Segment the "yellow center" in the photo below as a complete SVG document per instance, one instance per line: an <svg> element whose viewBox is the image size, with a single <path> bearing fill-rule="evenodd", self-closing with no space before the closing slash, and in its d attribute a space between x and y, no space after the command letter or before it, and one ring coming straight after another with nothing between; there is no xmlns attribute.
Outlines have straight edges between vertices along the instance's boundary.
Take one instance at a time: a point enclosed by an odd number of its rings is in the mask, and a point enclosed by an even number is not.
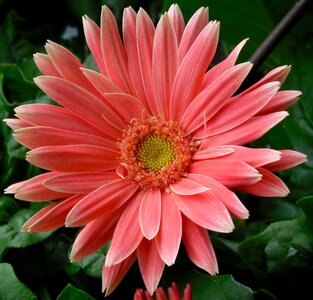
<svg viewBox="0 0 313 300"><path fill-rule="evenodd" d="M148 171L160 171L163 167L168 165L172 163L174 159L175 155L174 149L169 141L156 135L150 135L145 137L143 141L139 144L136 155L139 162L141 162Z"/></svg>

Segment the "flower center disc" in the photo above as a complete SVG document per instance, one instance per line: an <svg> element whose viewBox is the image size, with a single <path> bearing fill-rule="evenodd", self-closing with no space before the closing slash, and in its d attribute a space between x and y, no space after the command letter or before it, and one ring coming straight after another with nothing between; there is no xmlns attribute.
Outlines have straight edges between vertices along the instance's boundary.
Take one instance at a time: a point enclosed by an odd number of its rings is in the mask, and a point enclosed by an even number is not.
<svg viewBox="0 0 313 300"><path fill-rule="evenodd" d="M160 171L163 167L172 163L175 157L175 153L171 143L166 140L155 135L151 135L153 136L148 136L140 143L137 151L137 155L138 161L142 163L145 168L150 171Z"/></svg>
<svg viewBox="0 0 313 300"><path fill-rule="evenodd" d="M121 151L120 162L117 172L120 176L128 178L139 184L143 189L158 188L164 188L170 184L180 179L184 174L191 161L193 153L197 150L190 136L186 134L180 127L177 121L166 121L162 119L150 116L139 119L133 119L130 124L123 132L123 138L119 143L119 147Z"/></svg>

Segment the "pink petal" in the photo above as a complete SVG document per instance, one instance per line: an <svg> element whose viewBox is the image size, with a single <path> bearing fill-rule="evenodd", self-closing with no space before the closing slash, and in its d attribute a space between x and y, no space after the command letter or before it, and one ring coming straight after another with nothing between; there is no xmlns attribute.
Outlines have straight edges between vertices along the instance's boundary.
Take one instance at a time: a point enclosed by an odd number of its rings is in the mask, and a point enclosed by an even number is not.
<svg viewBox="0 0 313 300"><path fill-rule="evenodd" d="M272 82L275 81L279 81L282 85L289 73L291 68L290 66L281 66L272 70L256 83L249 88L245 90L237 96L241 96L244 95L257 88L266 83Z"/></svg>
<svg viewBox="0 0 313 300"><path fill-rule="evenodd" d="M146 287L150 295L152 295L156 289L161 278L164 268L164 263L160 257L155 244L154 241L150 241L143 239L137 250L138 260L139 265L142 276Z"/></svg>
<svg viewBox="0 0 313 300"><path fill-rule="evenodd" d="M221 201L232 215L240 219L247 219L249 215L248 211L234 193L226 187L217 181L209 177L202 175L196 174L188 174L188 178L190 178L195 181L211 189L210 192Z"/></svg>
<svg viewBox="0 0 313 300"><path fill-rule="evenodd" d="M280 171L291 168L300 164L307 161L307 157L306 155L296 151L290 150L279 150L281 154L281 159L277 161L268 164L263 167L267 169L268 170L273 172L276 171Z"/></svg>
<svg viewBox="0 0 313 300"><path fill-rule="evenodd" d="M239 185L246 185L255 183L261 179L261 176L257 170L242 161L221 159L213 159L211 160L198 161L191 165L190 170L191 173L201 174L212 178L224 185L232 187Z"/></svg>
<svg viewBox="0 0 313 300"><path fill-rule="evenodd" d="M15 139L20 143L28 148L36 148L44 146L50 146L69 145L82 144L100 146L110 149L118 154L117 145L110 141L101 137L89 134L79 132L75 132L71 131L48 127L38 126L29 127L17 130L14 135Z"/></svg>
<svg viewBox="0 0 313 300"><path fill-rule="evenodd" d="M90 82L102 95L106 93L121 93L122 91L117 85L108 78L101 74L95 71L88 69L86 69L82 68L81 70L84 75Z"/></svg>
<svg viewBox="0 0 313 300"><path fill-rule="evenodd" d="M173 84L178 68L178 46L175 32L167 13L161 17L156 29L154 39L152 59L152 65L153 83L155 88L156 102L155 106L158 107L159 114L168 118L169 114L169 106L168 102L171 94Z"/></svg>
<svg viewBox="0 0 313 300"><path fill-rule="evenodd" d="M136 31L137 35L137 47L141 78L144 86L144 88L149 105L153 114L156 115L158 114L158 110L156 106L154 89L152 73L152 61L153 45L155 30L154 26L151 20L146 12L141 8L138 13L137 16Z"/></svg>
<svg viewBox="0 0 313 300"><path fill-rule="evenodd" d="M130 77L134 87L136 87L135 92L138 99L144 104L145 108L149 110L149 106L146 95L142 77L141 78L141 73L138 54L137 43L137 32L136 34L137 28L137 15L135 11L130 7L124 9L123 18L123 40L127 55L128 60L127 60Z"/></svg>
<svg viewBox="0 0 313 300"><path fill-rule="evenodd" d="M201 144L199 149L198 150L193 156L192 158L195 160L203 160L220 157L226 156L234 152L233 146L224 146L212 147L205 148L207 147L202 147L202 144Z"/></svg>
<svg viewBox="0 0 313 300"><path fill-rule="evenodd" d="M263 135L273 127L284 119L289 114L286 112L278 112L263 116L253 117L241 125L226 132L212 136L208 139L203 142L204 147L211 147L223 145L232 145L230 144L238 145L242 145L247 144L259 138ZM194 134L199 138L203 138L205 134L205 129Z"/></svg>
<svg viewBox="0 0 313 300"><path fill-rule="evenodd" d="M124 124L113 111L98 98L79 86L60 78L52 77L46 77L42 76L34 79L37 85L47 94L61 105L69 109L90 124L101 130L105 133L113 137L120 136Z"/></svg>
<svg viewBox="0 0 313 300"><path fill-rule="evenodd" d="M59 146L47 146L31 150L26 155L26 160L36 166L48 170L71 172L77 172L104 171L116 169L118 163L117 160L117 154L115 150L103 147L90 145L64 145Z"/></svg>
<svg viewBox="0 0 313 300"><path fill-rule="evenodd" d="M108 214L93 221L87 224L80 232L76 238L71 251L70 258L71 262L75 262L91 254L96 251L101 247L111 240L119 215L115 213L116 214Z"/></svg>
<svg viewBox="0 0 313 300"><path fill-rule="evenodd" d="M160 229L155 239L156 245L160 256L166 265L167 264L169 266L174 264L178 253L181 240L182 232L182 225L181 214L173 198L172 193L168 193L164 192L162 195L162 208Z"/></svg>
<svg viewBox="0 0 313 300"><path fill-rule="evenodd" d="M257 115L263 115L268 114L274 112L285 110L290 106L299 100L299 97L303 94L299 91L292 91L286 90L288 91L280 91L262 108Z"/></svg>
<svg viewBox="0 0 313 300"><path fill-rule="evenodd" d="M141 117L144 111L146 111L146 110L143 104L136 98L130 95L129 95L122 93L111 93L109 94L105 94L105 97L112 106L117 112L120 117L124 122L129 123L133 118L137 118Z"/></svg>
<svg viewBox="0 0 313 300"><path fill-rule="evenodd" d="M245 39L235 47L231 53L227 56L227 58L213 67L205 74L201 89L203 90L207 87L226 71L234 66L237 59L239 55L241 50L247 41L249 39Z"/></svg>
<svg viewBox="0 0 313 300"><path fill-rule="evenodd" d="M185 246L188 255L194 264L206 271L210 274L214 275L218 273L218 268L217 261L213 247L211 243L209 235L207 230L197 225L193 222L188 219L189 218L183 217L183 242Z"/></svg>
<svg viewBox="0 0 313 300"><path fill-rule="evenodd" d="M251 63L242 63L244 64L237 65L228 70L224 73L214 82L208 87L199 94L191 103L185 111L182 120L183 127L186 128L187 134L197 129L215 114L235 92L239 87L251 69L252 65Z"/></svg>
<svg viewBox="0 0 313 300"><path fill-rule="evenodd" d="M192 221L200 226L205 228L211 230L219 232L231 232L234 228L232 220L226 208L222 202L212 193L210 191L192 196L183 196L172 193L174 199L177 205L183 214Z"/></svg>
<svg viewBox="0 0 313 300"><path fill-rule="evenodd" d="M263 148L254 149L256 148L250 148L239 146L229 145L221 146L213 148L202 148L201 151L199 160L208 159L201 153L206 153L207 150L210 155L210 149L220 149L221 153L223 153L223 148L225 152L230 149L233 151L228 153L224 158L224 156L216 157L216 159L223 159L237 160L242 161L250 165L255 168L280 160L281 156L279 151L274 150L266 148L262 149ZM197 154L196 152L194 156Z"/></svg>
<svg viewBox="0 0 313 300"><path fill-rule="evenodd" d="M111 80L125 92L132 94L133 89L131 81L128 73L127 66L127 55L120 37L117 25L114 17L111 11L107 6L103 6L101 14L101 47L108 76Z"/></svg>
<svg viewBox="0 0 313 300"><path fill-rule="evenodd" d="M139 222L142 233L145 237L149 240L153 239L159 231L161 216L161 193L159 189L151 189L146 191L143 197L140 205L139 214Z"/></svg>
<svg viewBox="0 0 313 300"><path fill-rule="evenodd" d="M252 185L246 186L241 186L237 188L241 191L243 191L253 195L264 197L284 197L288 195L289 194L289 190L288 188L281 179L273 174L269 171L263 168L258 168L258 170L262 175L262 180Z"/></svg>
<svg viewBox="0 0 313 300"><path fill-rule="evenodd" d="M172 4L169 9L168 11L168 15L170 20L172 24L176 34L176 38L179 45L183 33L185 28L185 25L184 18L180 9L178 5L176 4Z"/></svg>
<svg viewBox="0 0 313 300"><path fill-rule="evenodd" d="M192 180L189 179L191 178L181 178L180 180L170 185L170 187L171 191L177 194L182 195L192 195L199 194L205 192L209 190L210 189Z"/></svg>
<svg viewBox="0 0 313 300"><path fill-rule="evenodd" d="M229 130L238 126L248 120L252 117L264 106L269 102L279 89L279 82L272 82L263 85L256 89L255 89L241 97L236 97L236 100L230 101L219 110L206 124L207 128L207 136L215 135Z"/></svg>
<svg viewBox="0 0 313 300"><path fill-rule="evenodd" d="M136 256L135 251L134 253L127 257L125 260L118 264L114 265L110 267L103 266L102 277L102 292L106 291L106 296L107 296L112 293L121 281L132 265L134 263Z"/></svg>
<svg viewBox="0 0 313 300"><path fill-rule="evenodd" d="M3 119L3 120L6 124L6 125L10 127L11 129L16 130L23 128L30 127L31 125L31 124L24 121L17 119L10 118L6 119Z"/></svg>
<svg viewBox="0 0 313 300"><path fill-rule="evenodd" d="M116 179L116 172L79 172L77 173L67 173L55 176L48 179L43 182L44 186L54 191L66 193L79 194L87 194L97 189L109 181Z"/></svg>
<svg viewBox="0 0 313 300"><path fill-rule="evenodd" d="M52 62L63 78L88 90L94 94L95 90L89 82L83 75L80 68L84 67L83 66L76 56L75 56L68 50L62 46L58 44L49 40L45 47L50 58Z"/></svg>
<svg viewBox="0 0 313 300"><path fill-rule="evenodd" d="M180 120L183 114L191 102L202 81L203 76L215 53L218 41L219 23L215 22L210 22L201 32L182 61L177 72L176 79L175 77L170 103L170 115L171 119L176 119Z"/></svg>
<svg viewBox="0 0 313 300"><path fill-rule="evenodd" d="M5 191L6 194L11 193L15 193L15 198L21 200L36 202L41 202L53 200L62 198L70 196L69 194L61 192L56 192L49 189L44 186L43 183L46 179L59 175L61 173L55 172L49 172L42 174L38 175L28 180L9 186Z"/></svg>
<svg viewBox="0 0 313 300"><path fill-rule="evenodd" d="M15 108L16 116L25 122L27 122L33 125L50 127L78 132L87 133L97 135L102 135L101 131L90 125L68 110L64 108L57 106L45 104L29 104L25 105L19 106Z"/></svg>
<svg viewBox="0 0 313 300"><path fill-rule="evenodd" d="M139 245L143 238L139 223L139 210L142 199L145 194L144 192L141 192L130 202L124 211L119 220L115 229L110 247L107 253L105 262L105 266L109 267L119 263L125 259L134 252Z"/></svg>
<svg viewBox="0 0 313 300"><path fill-rule="evenodd" d="M56 68L48 55L39 53L35 53L33 57L37 67L44 75L51 76L62 77L60 73Z"/></svg>
<svg viewBox="0 0 313 300"><path fill-rule="evenodd" d="M187 24L183 33L180 44L179 45L179 60L182 61L186 54L189 50L193 44L200 33L208 23L208 9L203 7L200 7L194 14L190 19Z"/></svg>
<svg viewBox="0 0 313 300"><path fill-rule="evenodd" d="M75 227L85 225L91 221L98 218L110 213L117 209L126 203L138 189L137 185L133 184L132 181L125 179L117 179L104 184L103 186L92 192L86 196L72 209L68 215L66 222L66 227Z"/></svg>
<svg viewBox="0 0 313 300"><path fill-rule="evenodd" d="M101 48L100 35L100 29L96 23L87 16L83 16L83 25L86 41L94 59L95 59L97 65L101 73L106 76L107 74L106 68L105 66Z"/></svg>
<svg viewBox="0 0 313 300"><path fill-rule="evenodd" d="M84 197L80 195L76 195L71 197L57 202L49 205L45 207L38 212L33 216L22 226L21 230L24 232L43 232L48 231L64 226L65 220L68 213L72 208L76 204Z"/></svg>

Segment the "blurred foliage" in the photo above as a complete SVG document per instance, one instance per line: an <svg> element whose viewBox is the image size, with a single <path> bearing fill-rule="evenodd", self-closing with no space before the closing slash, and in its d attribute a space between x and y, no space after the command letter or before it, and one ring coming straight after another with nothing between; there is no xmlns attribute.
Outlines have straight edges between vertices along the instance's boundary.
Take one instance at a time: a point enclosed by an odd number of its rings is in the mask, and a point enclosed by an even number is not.
<svg viewBox="0 0 313 300"><path fill-rule="evenodd" d="M255 81L271 69L280 65L292 65L292 69L283 89L297 89L303 92L301 100L289 109L290 116L253 145L278 149L288 148L304 152L308 155L308 162L291 170L281 172L280 176L289 186L291 193L285 200L240 195L250 212L250 220L236 222L236 230L230 234L212 234L212 241L216 249L221 275L212 277L195 270L182 249L176 265L166 269L161 283L166 289L175 279L183 289L187 281L191 283L195 299L300 299L310 292L310 280L313 274L313 203L313 144L313 92L312 88L313 68L313 11L312 7L282 41L251 79ZM32 77L39 75L31 56L36 52L44 52L44 45L47 39L60 43L69 49L88 65L92 65L82 30L81 17L86 14L99 24L100 6L106 4L112 9L120 27L123 9L130 5L135 9L143 6L156 22L160 14L169 7L172 1L168 0L141 1L137 0L59 0L48 3L37 0L0 0L0 119L13 117L15 106L26 103L51 101L35 86ZM74 265L69 262L68 255L77 231L73 229L62 229L52 232L28 235L19 231L20 226L43 206L15 200L8 196L0 196L0 299L60 299L102 299L101 288L101 270L106 251L106 247ZM249 41L239 57L239 61L247 60L279 21L294 4L294 0L247 0L237 1L215 0L200 0L186 1L178 0L186 21L200 6L209 6L210 19L221 20L221 32L220 49L222 54L226 54L244 38L249 37ZM24 161L26 150L15 142L9 128L1 121L0 128L1 190L13 183L33 176L41 172ZM138 265L134 264L119 287L108 299L131 299L136 288L143 287Z"/></svg>

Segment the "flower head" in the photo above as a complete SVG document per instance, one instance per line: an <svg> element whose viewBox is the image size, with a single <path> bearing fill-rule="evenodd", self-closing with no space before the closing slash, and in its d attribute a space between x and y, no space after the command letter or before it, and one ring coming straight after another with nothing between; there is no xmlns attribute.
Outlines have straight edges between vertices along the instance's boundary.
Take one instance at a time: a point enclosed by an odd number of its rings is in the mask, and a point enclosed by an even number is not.
<svg viewBox="0 0 313 300"><path fill-rule="evenodd" d="M23 230L29 232L47 231L64 225L70 227L84 227L78 235L72 248L71 260L76 261L90 254L111 241L103 269L103 289L107 294L111 293L137 258L143 279L150 295L156 290L165 265L174 264L182 241L191 260L199 267L211 274L219 272L208 230L226 233L234 229L232 218L247 219L249 213L233 191L242 191L261 196L286 196L289 188L272 172L283 170L302 163L307 158L303 154L290 150L255 149L243 146L259 138L288 115L283 110L296 101L301 93L297 91L278 91L291 68L285 66L276 68L252 86L240 93L235 94L251 69L251 62L236 64L236 60L246 41L241 42L222 62L208 69L218 45L219 22L208 20L207 8L199 8L186 25L178 5L172 5L155 27L143 8L137 13L131 8L125 8L123 18L123 41L120 36L116 22L109 8L103 6L100 27L86 16L83 21L86 40L99 71L86 69L72 53L50 40L46 45L47 54L34 54L35 62L44 75L35 78L36 84L60 105L30 104L15 108L17 119L7 119L7 124L14 129L16 140L30 149L26 158L30 163L48 171L31 179L7 187L6 193L14 193L17 199L38 202L54 200L53 204L45 207L24 224Z"/></svg>

